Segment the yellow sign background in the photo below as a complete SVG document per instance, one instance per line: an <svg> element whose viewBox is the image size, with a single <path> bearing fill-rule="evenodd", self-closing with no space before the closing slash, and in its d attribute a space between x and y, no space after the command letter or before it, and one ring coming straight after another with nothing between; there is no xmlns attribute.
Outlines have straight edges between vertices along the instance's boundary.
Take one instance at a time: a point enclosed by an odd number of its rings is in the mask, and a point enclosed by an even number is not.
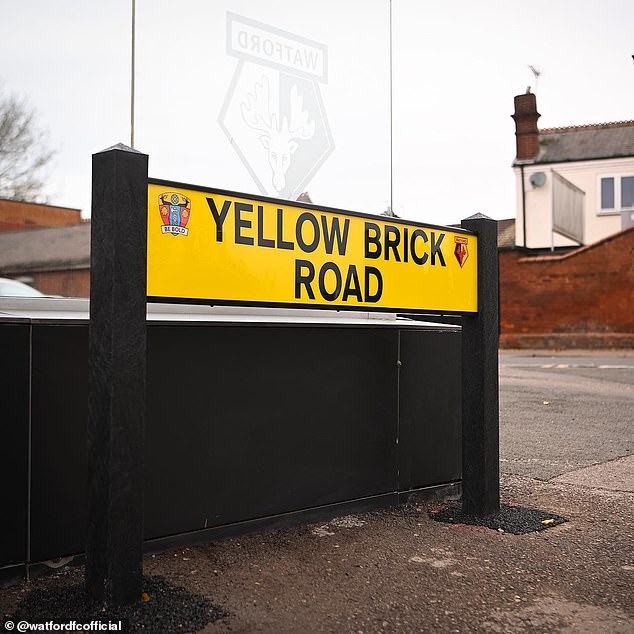
<svg viewBox="0 0 634 634"><path fill-rule="evenodd" d="M193 189L189 186L155 181L148 185L148 296L153 299L202 301L220 304L291 305L326 308L407 312L436 311L477 312L477 237L472 234L385 217L339 211L266 198L257 198L220 190ZM175 211L186 218L185 230L166 226L166 194L174 195Z"/></svg>

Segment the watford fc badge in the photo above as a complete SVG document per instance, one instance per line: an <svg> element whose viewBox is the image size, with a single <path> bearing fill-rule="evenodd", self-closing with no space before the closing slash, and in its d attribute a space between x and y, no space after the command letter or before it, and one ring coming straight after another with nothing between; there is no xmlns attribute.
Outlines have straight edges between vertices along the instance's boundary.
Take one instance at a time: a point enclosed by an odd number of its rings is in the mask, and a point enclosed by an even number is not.
<svg viewBox="0 0 634 634"><path fill-rule="evenodd" d="M186 226L190 217L190 199L184 195L174 192L167 192L159 195L159 209L163 225L161 228L163 234L181 235L188 236L188 230Z"/></svg>
<svg viewBox="0 0 634 634"><path fill-rule="evenodd" d="M464 264L468 258L468 238L464 237L454 236L455 243L454 254L461 268L465 265Z"/></svg>

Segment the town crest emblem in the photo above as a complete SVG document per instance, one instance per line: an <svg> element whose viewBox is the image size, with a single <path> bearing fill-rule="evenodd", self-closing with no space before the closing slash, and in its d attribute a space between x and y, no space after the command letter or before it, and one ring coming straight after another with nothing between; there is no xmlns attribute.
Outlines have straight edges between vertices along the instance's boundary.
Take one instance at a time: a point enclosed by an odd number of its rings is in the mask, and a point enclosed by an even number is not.
<svg viewBox="0 0 634 634"><path fill-rule="evenodd" d="M163 234L182 235L187 236L189 231L186 226L189 220L191 210L190 208L191 202L189 198L176 192L166 192L159 195L159 210L163 224L161 228Z"/></svg>

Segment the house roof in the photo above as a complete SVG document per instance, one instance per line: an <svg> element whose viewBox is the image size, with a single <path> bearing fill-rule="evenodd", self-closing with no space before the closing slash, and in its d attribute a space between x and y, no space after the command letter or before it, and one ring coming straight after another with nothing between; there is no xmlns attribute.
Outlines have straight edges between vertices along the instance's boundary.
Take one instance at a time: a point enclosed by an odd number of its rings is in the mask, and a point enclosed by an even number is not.
<svg viewBox="0 0 634 634"><path fill-rule="evenodd" d="M0 272L7 273L15 273L42 270L64 270L82 268L88 268L90 261L90 221L84 223L60 227L24 230L0 233Z"/></svg>
<svg viewBox="0 0 634 634"><path fill-rule="evenodd" d="M515 227L516 221L515 218L496 220L497 228L497 243L498 249L514 249L516 245L515 242ZM461 223L448 225L451 227L460 228Z"/></svg>
<svg viewBox="0 0 634 634"><path fill-rule="evenodd" d="M498 249L511 249L515 248L515 218L510 219L497 220L498 239L497 241Z"/></svg>
<svg viewBox="0 0 634 634"><path fill-rule="evenodd" d="M629 157L634 157L634 120L617 122L556 128L540 129L539 135L540 152L534 162L538 164Z"/></svg>

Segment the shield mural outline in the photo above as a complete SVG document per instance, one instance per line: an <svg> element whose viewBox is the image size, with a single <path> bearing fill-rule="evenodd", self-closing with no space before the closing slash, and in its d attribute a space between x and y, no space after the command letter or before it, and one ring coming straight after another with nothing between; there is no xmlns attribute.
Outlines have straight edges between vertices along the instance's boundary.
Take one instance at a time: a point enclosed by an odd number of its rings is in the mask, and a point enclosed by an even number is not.
<svg viewBox="0 0 634 634"><path fill-rule="evenodd" d="M239 58L218 119L219 124L246 169L262 194L275 197L294 199L302 192L335 148L318 82L327 82L327 49L324 45L262 23L231 13L227 13L227 54ZM279 50L295 50L295 55L275 60L265 55L266 50L256 52L241 43L247 40L249 28L278 45Z"/></svg>

